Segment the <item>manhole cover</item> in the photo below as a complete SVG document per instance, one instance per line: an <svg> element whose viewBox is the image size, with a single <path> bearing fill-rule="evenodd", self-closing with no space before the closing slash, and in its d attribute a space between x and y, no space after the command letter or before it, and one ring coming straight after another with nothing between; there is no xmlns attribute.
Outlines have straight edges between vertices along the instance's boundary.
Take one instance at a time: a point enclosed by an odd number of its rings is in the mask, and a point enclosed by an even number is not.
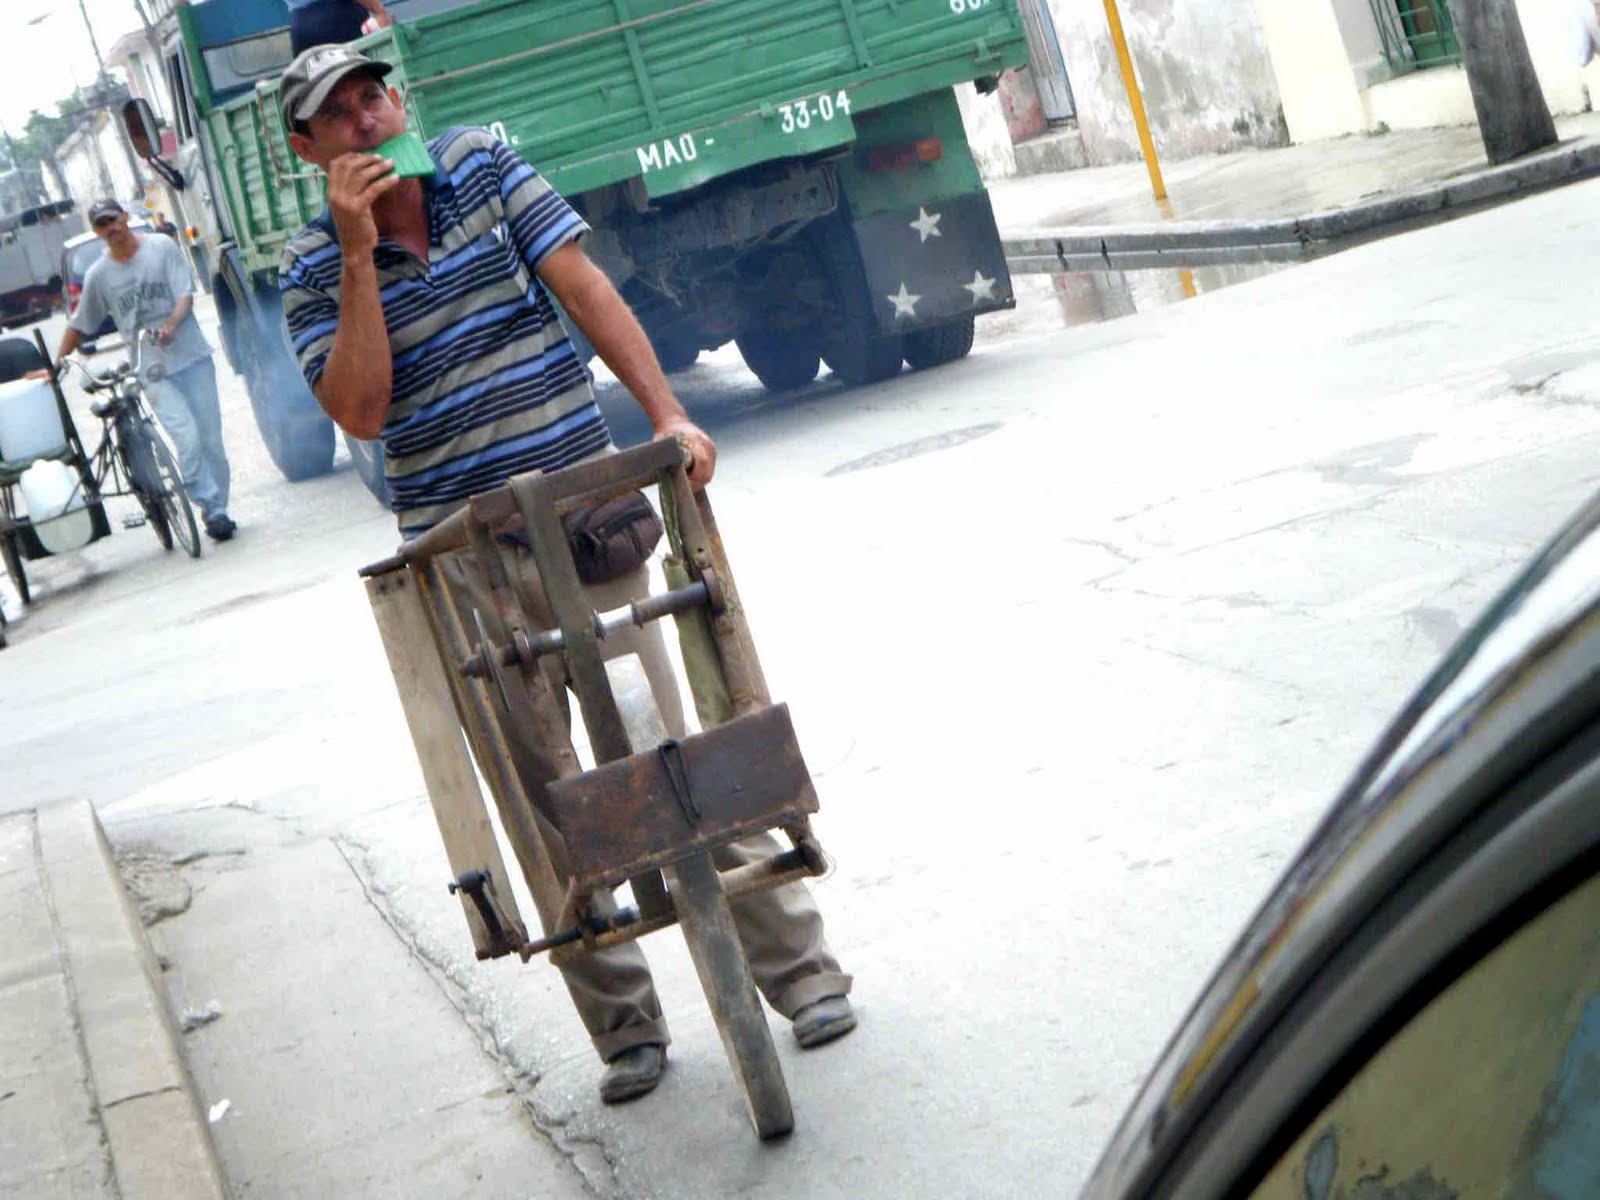
<svg viewBox="0 0 1600 1200"><path fill-rule="evenodd" d="M966 443L991 433L1002 427L1003 422L991 422L943 432L886 448L834 467L825 473L829 477L851 472L875 468Z"/></svg>

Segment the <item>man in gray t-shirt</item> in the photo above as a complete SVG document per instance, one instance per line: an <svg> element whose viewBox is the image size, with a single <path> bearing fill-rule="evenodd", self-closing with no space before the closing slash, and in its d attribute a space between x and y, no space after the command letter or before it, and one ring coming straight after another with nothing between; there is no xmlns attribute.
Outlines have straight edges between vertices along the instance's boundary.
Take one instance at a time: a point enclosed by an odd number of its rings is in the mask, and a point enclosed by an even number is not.
<svg viewBox="0 0 1600 1200"><path fill-rule="evenodd" d="M200 509L207 533L219 542L232 537L236 527L227 512L230 471L223 444L220 409L212 351L192 313L194 282L181 249L167 235L132 232L127 214L115 200L95 202L88 213L91 225L108 250L86 273L80 299L61 342L58 359L70 354L110 316L131 348L142 330L153 330L158 346L145 345L140 351L141 368L159 363L166 370L165 379L147 382L146 392L177 453L187 494Z"/></svg>

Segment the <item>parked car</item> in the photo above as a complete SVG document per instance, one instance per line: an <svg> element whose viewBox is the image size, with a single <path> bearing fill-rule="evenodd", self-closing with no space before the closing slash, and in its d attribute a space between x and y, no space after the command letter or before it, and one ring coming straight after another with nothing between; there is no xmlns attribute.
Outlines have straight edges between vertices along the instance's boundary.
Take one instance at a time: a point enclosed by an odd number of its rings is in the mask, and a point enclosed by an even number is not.
<svg viewBox="0 0 1600 1200"><path fill-rule="evenodd" d="M1468 1200L1591 1200L1600 1195L1600 500L1598 496L1542 551L1458 644L1385 733L1222 965L1158 1062L1083 1193L1085 1200Z"/></svg>
<svg viewBox="0 0 1600 1200"><path fill-rule="evenodd" d="M69 317L75 312L88 270L105 252L104 241L91 232L78 235L65 242L62 248L60 273L65 311ZM88 337L91 342L115 334L115 324L108 316L98 329ZM147 221L134 217L130 222L130 228L139 232L149 233L154 231Z"/></svg>

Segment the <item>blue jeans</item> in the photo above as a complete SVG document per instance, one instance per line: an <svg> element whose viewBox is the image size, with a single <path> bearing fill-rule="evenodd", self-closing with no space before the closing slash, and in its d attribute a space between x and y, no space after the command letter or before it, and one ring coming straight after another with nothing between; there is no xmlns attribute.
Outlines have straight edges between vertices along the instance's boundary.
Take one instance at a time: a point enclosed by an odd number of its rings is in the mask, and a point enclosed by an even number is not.
<svg viewBox="0 0 1600 1200"><path fill-rule="evenodd" d="M148 386L146 390L157 417L177 453L186 493L199 508L203 519L226 514L231 473L225 453L214 363L208 356Z"/></svg>

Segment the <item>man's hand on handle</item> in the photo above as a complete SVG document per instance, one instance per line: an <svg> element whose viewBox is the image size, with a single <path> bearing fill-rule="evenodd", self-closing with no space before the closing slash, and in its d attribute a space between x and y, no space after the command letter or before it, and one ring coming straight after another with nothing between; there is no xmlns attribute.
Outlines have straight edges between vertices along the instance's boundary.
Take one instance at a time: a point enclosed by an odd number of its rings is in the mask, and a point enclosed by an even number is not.
<svg viewBox="0 0 1600 1200"><path fill-rule="evenodd" d="M714 474L717 452L715 444L712 438L686 417L669 420L656 429L655 439L678 437L689 451L691 458L688 470L689 481L697 489L702 488L710 482Z"/></svg>
<svg viewBox="0 0 1600 1200"><path fill-rule="evenodd" d="M393 173L394 161L371 154L351 152L334 159L328 167L328 203L339 237L340 248L346 259L353 257L370 258L380 238L372 212L373 203L401 180Z"/></svg>

